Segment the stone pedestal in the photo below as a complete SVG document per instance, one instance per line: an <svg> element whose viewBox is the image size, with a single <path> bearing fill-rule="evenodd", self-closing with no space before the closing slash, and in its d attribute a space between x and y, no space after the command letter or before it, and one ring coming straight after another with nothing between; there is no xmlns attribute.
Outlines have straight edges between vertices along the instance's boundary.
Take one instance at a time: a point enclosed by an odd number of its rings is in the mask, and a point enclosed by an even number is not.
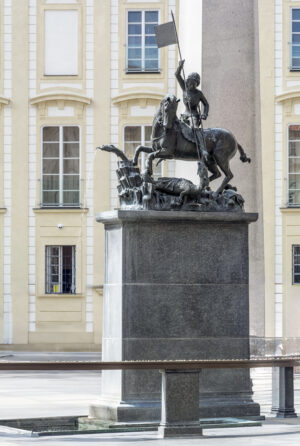
<svg viewBox="0 0 300 446"><path fill-rule="evenodd" d="M181 437L202 436L202 431L199 420L199 371L182 371L166 370L162 372L162 401L161 422L158 431L159 436L164 437Z"/></svg>
<svg viewBox="0 0 300 446"><path fill-rule="evenodd" d="M103 339L103 361L186 359L229 359L249 357L248 235L248 224L257 219L257 214L241 213L215 213L140 211L129 211L118 210L97 214L97 221L105 224L105 269ZM103 371L101 399L90 408L90 417L122 422L161 420L161 374L157 371ZM200 374L200 417L229 417L259 416L259 406L252 401L252 387L248 369L232 369L228 370L203 370Z"/></svg>

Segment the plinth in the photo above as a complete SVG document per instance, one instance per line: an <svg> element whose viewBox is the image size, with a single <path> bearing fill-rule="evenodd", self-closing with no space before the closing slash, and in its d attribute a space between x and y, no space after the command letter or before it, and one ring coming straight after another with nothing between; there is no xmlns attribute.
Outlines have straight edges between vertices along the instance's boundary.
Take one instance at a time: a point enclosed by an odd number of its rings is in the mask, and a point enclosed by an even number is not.
<svg viewBox="0 0 300 446"><path fill-rule="evenodd" d="M249 358L249 302L248 279L248 224L257 220L257 213L211 213L168 211L134 211L116 210L99 214L95 218L105 225L105 268L103 336L102 349L104 361L140 360L209 359L236 359ZM90 417L121 422L154 421L161 419L161 374L157 371L130 371L103 371L101 397L90 409ZM259 405L252 401L252 386L248 369L202 370L199 376L200 401L198 417L234 417L259 416Z"/></svg>

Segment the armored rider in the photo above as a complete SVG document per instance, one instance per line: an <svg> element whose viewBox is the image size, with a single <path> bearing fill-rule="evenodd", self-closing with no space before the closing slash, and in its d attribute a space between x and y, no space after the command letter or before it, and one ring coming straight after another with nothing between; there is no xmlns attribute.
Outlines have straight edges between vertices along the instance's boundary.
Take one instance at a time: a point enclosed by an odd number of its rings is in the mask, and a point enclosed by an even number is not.
<svg viewBox="0 0 300 446"><path fill-rule="evenodd" d="M189 74L185 83L181 73L185 60L181 60L175 73L178 82L183 92L183 102L185 106L185 110L182 116L183 121L193 126L196 130L198 132L201 125L201 120L206 120L208 115L209 105L207 100L201 90L197 88L200 84L200 75L195 72ZM203 134L201 131L201 137L198 139L200 143L200 149L203 156L206 161L207 161L208 154L206 150L204 140ZM201 103L203 104L204 108L203 114L201 114Z"/></svg>

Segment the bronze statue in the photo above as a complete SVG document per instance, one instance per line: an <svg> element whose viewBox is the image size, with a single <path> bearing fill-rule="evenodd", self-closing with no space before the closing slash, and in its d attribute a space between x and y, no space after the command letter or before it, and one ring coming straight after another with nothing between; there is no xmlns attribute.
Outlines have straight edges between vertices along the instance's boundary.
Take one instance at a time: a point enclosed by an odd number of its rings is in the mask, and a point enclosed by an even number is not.
<svg viewBox="0 0 300 446"><path fill-rule="evenodd" d="M183 102L185 106L185 110L181 117L186 123L191 125L191 120L193 121L193 125L196 129L200 127L202 119L206 120L208 115L209 109L209 105L202 91L196 88L200 85L200 75L195 72L189 74L185 82L181 75L185 60L181 60L175 73L176 78L183 92ZM201 102L204 106L204 110L203 114L201 114Z"/></svg>
<svg viewBox="0 0 300 446"><path fill-rule="evenodd" d="M153 121L152 134L152 148L144 146L138 146L133 159L133 165L137 165L139 154L143 152L149 153L146 163L145 179L153 174L152 166L153 160L158 158L159 160L172 159L199 162L198 173L201 169L200 184L202 191L208 184L208 183L221 176L220 170L224 173L225 177L223 181L215 193L215 197L224 191L225 187L233 177L229 164L230 160L238 150L240 154L240 158L242 162L250 162L250 158L248 158L242 147L228 130L220 128L205 129L203 132L206 149L208 153L207 162L206 166L212 174L208 179L204 168L204 162L199 161L195 137L191 128L185 122L178 120L177 115L178 99L173 95L167 95L162 101ZM200 139L197 131L196 137Z"/></svg>

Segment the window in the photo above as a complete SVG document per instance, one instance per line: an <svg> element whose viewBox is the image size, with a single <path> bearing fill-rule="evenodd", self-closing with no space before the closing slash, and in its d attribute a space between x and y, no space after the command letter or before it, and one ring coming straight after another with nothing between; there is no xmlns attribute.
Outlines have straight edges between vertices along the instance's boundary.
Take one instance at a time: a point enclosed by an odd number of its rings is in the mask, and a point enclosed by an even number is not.
<svg viewBox="0 0 300 446"><path fill-rule="evenodd" d="M292 15L291 22L291 70L300 70L300 9L295 9L294 7L291 11Z"/></svg>
<svg viewBox="0 0 300 446"><path fill-rule="evenodd" d="M300 125L290 125L289 128L289 137L288 160L288 205L293 206L300 206Z"/></svg>
<svg viewBox="0 0 300 446"><path fill-rule="evenodd" d="M45 25L44 46L45 44L44 74L54 76L78 75L78 11L74 10L45 10Z"/></svg>
<svg viewBox="0 0 300 446"><path fill-rule="evenodd" d="M75 246L46 246L46 293L63 293L68 294L75 293Z"/></svg>
<svg viewBox="0 0 300 446"><path fill-rule="evenodd" d="M143 125L145 126L126 126L124 129L124 149L125 153L128 158L132 159L134 155L136 147L139 145L144 145L150 147L152 146L151 140L152 126ZM162 175L162 168L163 164L161 162L157 167L156 164L157 160L154 160L153 165L153 174L156 179ZM143 151L140 155L140 168L143 170L145 167L146 155Z"/></svg>
<svg viewBox="0 0 300 446"><path fill-rule="evenodd" d="M300 284L300 246L293 245L293 284Z"/></svg>
<svg viewBox="0 0 300 446"><path fill-rule="evenodd" d="M80 204L80 136L79 127L71 126L52 126L42 128L42 206L67 206L78 207Z"/></svg>
<svg viewBox="0 0 300 446"><path fill-rule="evenodd" d="M127 36L127 72L159 72L159 53L155 35L154 28L159 22L159 15L158 11L128 11Z"/></svg>

